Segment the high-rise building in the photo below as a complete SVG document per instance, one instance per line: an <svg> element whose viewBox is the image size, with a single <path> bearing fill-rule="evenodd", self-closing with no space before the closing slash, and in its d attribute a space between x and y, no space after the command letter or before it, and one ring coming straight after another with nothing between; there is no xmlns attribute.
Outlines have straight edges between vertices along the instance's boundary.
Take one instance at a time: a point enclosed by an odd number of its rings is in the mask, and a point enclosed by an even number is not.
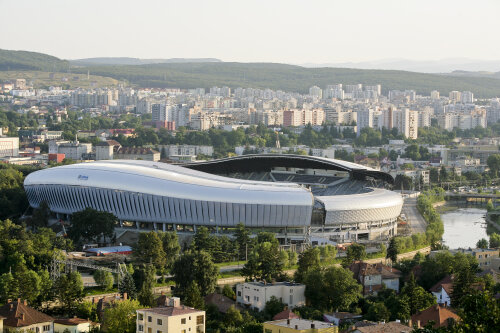
<svg viewBox="0 0 500 333"><path fill-rule="evenodd" d="M362 110L358 110L357 113L357 136L359 136L361 132L362 129L366 127L373 127L373 123L374 111L373 109L366 109Z"/></svg>
<svg viewBox="0 0 500 333"><path fill-rule="evenodd" d="M461 100L461 92L457 91L450 91L449 93L449 97L450 101L455 102L460 102Z"/></svg>
<svg viewBox="0 0 500 333"><path fill-rule="evenodd" d="M317 86L311 86L309 90L309 95L315 97L319 98L320 100L323 96L323 92L321 88Z"/></svg>
<svg viewBox="0 0 500 333"><path fill-rule="evenodd" d="M472 104L474 101L474 96L472 92L468 91L463 91L461 94L461 102L465 104Z"/></svg>
<svg viewBox="0 0 500 333"><path fill-rule="evenodd" d="M439 91L435 90L434 90L432 91L431 92L431 99L435 100L439 100L440 99L440 95Z"/></svg>

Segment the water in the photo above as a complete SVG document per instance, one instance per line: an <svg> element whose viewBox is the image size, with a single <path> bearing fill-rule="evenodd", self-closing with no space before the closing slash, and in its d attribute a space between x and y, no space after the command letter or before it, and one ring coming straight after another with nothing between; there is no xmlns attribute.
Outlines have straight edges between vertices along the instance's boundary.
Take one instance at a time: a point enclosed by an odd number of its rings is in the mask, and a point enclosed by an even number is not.
<svg viewBox="0 0 500 333"><path fill-rule="evenodd" d="M462 248L475 248L477 241L483 238L489 239L486 232L487 224L485 220L486 209L474 208L462 208L442 213L441 216L444 226L444 233L443 238L444 244L451 249Z"/></svg>

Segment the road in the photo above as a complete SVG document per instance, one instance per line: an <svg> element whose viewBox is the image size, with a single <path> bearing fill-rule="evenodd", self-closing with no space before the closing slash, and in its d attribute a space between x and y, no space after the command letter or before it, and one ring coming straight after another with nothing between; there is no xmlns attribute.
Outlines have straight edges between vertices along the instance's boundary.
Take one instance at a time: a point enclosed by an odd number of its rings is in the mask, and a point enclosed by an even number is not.
<svg viewBox="0 0 500 333"><path fill-rule="evenodd" d="M412 230L412 233L425 233L426 228L427 224L426 222L420 213L417 208L417 198L405 198L404 200L403 211Z"/></svg>

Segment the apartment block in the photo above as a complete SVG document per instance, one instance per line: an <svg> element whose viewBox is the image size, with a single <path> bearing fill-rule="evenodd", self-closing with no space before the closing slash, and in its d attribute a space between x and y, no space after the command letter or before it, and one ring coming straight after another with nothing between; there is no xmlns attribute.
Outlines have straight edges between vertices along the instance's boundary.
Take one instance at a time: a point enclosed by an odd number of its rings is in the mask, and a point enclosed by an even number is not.
<svg viewBox="0 0 500 333"><path fill-rule="evenodd" d="M137 310L137 324L136 333L169 333L173 332L180 333L205 333L205 311L200 310L180 305L180 300L177 298L171 298L172 304L171 306L143 309Z"/></svg>
<svg viewBox="0 0 500 333"><path fill-rule="evenodd" d="M272 296L273 296L285 303L291 309L295 307L305 305L305 285L291 282L279 282L275 283L257 282L249 282L236 285L236 290L237 296L236 301L240 304L249 306L261 312L265 307L266 302L270 300Z"/></svg>

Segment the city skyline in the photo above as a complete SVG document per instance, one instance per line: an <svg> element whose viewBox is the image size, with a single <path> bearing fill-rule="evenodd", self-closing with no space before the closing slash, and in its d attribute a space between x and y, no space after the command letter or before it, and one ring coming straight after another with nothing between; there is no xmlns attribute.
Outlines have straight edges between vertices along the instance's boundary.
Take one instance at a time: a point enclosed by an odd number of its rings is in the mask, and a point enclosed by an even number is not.
<svg viewBox="0 0 500 333"><path fill-rule="evenodd" d="M16 32L0 36L2 48L43 52L65 59L76 59L94 57L181 58L217 58L224 61L292 63L296 64L358 62L401 58L418 61L454 58L493 60L500 58L500 48L490 44L491 32L499 30L500 24L494 17L500 8L500 4L494 1L480 1L471 8L469 2L443 1L439 2L421 1L367 1L335 2L316 1L305 3L292 1L252 2L252 5L222 1L211 2L189 1L180 3L149 1L139 3L119 1L71 3L58 0L39 2L25 0L14 2L0 1L0 29ZM54 43L54 38L64 42Z"/></svg>

